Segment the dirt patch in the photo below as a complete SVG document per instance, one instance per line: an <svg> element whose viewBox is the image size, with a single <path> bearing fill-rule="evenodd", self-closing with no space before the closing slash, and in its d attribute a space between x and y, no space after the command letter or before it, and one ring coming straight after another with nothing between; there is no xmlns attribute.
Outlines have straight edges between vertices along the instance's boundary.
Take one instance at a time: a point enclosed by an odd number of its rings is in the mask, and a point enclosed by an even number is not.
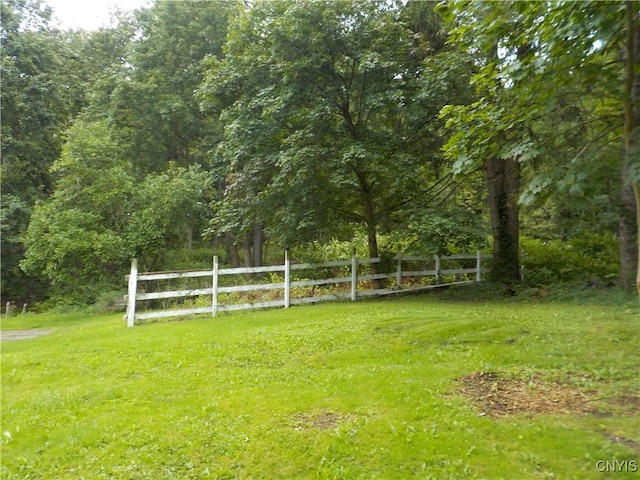
<svg viewBox="0 0 640 480"><path fill-rule="evenodd" d="M457 392L470 399L482 415L487 415L493 417L499 417L524 413L546 413L583 415L597 412L596 408L592 403L595 399L593 395L578 389L568 384L543 379L541 375L535 374L526 379L514 378L494 372L475 372L460 379L460 385Z"/></svg>
<svg viewBox="0 0 640 480"><path fill-rule="evenodd" d="M29 329L31 330L26 330L4 331L0 332L0 342L4 342L9 341L31 339L50 334L53 330L43 329Z"/></svg>
<svg viewBox="0 0 640 480"><path fill-rule="evenodd" d="M353 419L351 415L338 413L331 411L323 411L318 413L299 413L294 415L292 419L292 425L294 429L299 431L311 429L328 430L336 428L342 423Z"/></svg>

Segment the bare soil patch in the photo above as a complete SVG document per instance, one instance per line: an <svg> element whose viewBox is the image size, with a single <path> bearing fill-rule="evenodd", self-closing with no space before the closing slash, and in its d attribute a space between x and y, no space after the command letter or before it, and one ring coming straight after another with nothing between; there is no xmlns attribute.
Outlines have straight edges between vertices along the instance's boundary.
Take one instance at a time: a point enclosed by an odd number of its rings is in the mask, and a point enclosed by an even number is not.
<svg viewBox="0 0 640 480"><path fill-rule="evenodd" d="M323 411L318 413L299 413L293 416L292 423L294 430L304 430L311 429L328 430L338 427L341 423L354 419L350 414L342 414L331 411Z"/></svg>
<svg viewBox="0 0 640 480"><path fill-rule="evenodd" d="M478 409L481 415L487 415L495 418L499 417L524 413L546 413L583 415L597 412L597 408L593 405L595 394L579 390L570 384L547 380L543 379L541 375L535 374L526 379L514 378L495 372L476 372L460 378L460 385L457 392L468 398Z"/></svg>

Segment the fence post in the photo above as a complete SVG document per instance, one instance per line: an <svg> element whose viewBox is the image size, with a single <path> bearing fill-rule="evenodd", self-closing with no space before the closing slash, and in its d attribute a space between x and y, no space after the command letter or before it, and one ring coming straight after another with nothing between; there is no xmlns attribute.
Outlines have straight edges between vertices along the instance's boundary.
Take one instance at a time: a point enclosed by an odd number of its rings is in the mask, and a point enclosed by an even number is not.
<svg viewBox="0 0 640 480"><path fill-rule="evenodd" d="M288 247L285 251L285 260L284 283L284 308L289 308L290 304L290 267L289 250Z"/></svg>
<svg viewBox="0 0 640 480"><path fill-rule="evenodd" d="M138 268L137 263L137 259L133 258L131 262L131 269L128 284L128 292L127 315L127 325L130 327L134 326L136 302L137 278Z"/></svg>
<svg viewBox="0 0 640 480"><path fill-rule="evenodd" d="M434 257L435 259L435 283L438 284L439 284L440 278L440 259L439 255L436 254Z"/></svg>
<svg viewBox="0 0 640 480"><path fill-rule="evenodd" d="M397 260L397 264L396 281L397 287L400 288L402 283L402 258L401 253L402 252L398 251Z"/></svg>
<svg viewBox="0 0 640 480"><path fill-rule="evenodd" d="M6 304L6 307L5 314L8 318L9 317L11 313L11 304L9 300Z"/></svg>
<svg viewBox="0 0 640 480"><path fill-rule="evenodd" d="M357 255L355 246L352 250L351 274L351 301L356 301L357 297Z"/></svg>
<svg viewBox="0 0 640 480"><path fill-rule="evenodd" d="M218 257L216 254L213 258L212 283L212 316L215 317L217 313L218 307L218 301L217 297L218 291L218 267L219 269Z"/></svg>
<svg viewBox="0 0 640 480"><path fill-rule="evenodd" d="M479 282L481 281L481 253L478 249L477 253L476 268L477 271L476 274L476 281Z"/></svg>

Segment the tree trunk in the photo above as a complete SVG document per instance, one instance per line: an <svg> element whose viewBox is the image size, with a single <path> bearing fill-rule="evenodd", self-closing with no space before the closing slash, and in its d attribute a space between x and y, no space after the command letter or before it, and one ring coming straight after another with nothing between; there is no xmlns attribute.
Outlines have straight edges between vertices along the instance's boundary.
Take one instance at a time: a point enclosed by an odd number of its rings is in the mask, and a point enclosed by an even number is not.
<svg viewBox="0 0 640 480"><path fill-rule="evenodd" d="M634 194L634 189L632 185L628 180L628 167L625 163L623 170L622 203L619 222L619 242L620 264L620 283L626 290L632 290L636 282L636 270L638 259L637 216L637 200Z"/></svg>
<svg viewBox="0 0 640 480"><path fill-rule="evenodd" d="M190 251L192 250L193 242L193 230L192 226L186 224L185 229L185 250Z"/></svg>
<svg viewBox="0 0 640 480"><path fill-rule="evenodd" d="M520 163L514 159L489 158L485 165L485 177L488 189L488 201L491 218L493 242L493 257L490 280L494 282L503 282L507 284L520 281L519 243L519 234L520 228L518 199L520 192ZM521 45L517 53L519 58L525 56L530 45ZM496 43L490 53L490 58L498 60L498 46Z"/></svg>
<svg viewBox="0 0 640 480"><path fill-rule="evenodd" d="M255 223L253 231L253 266L258 267L262 265L263 251L264 238L263 231L263 226L259 223Z"/></svg>
<svg viewBox="0 0 640 480"><path fill-rule="evenodd" d="M375 214L371 199L367 197L365 200L365 220L367 233L368 251L370 258L378 258L377 232ZM371 264L372 269L372 273L376 273L375 264Z"/></svg>
<svg viewBox="0 0 640 480"><path fill-rule="evenodd" d="M636 266L636 290L640 299L640 186L636 181L633 185L634 194L636 202L636 223L637 227L636 232L636 243L637 241L636 260L635 264Z"/></svg>
<svg viewBox="0 0 640 480"><path fill-rule="evenodd" d="M363 170L357 162L352 168L358 180L362 200L362 204L364 212L364 221L367 233L368 253L370 258L378 258L379 254L377 240L377 222L372 192ZM370 274L375 275L378 271L377 265L371 262L370 267ZM382 284L381 280L375 280L374 283L376 289L382 288Z"/></svg>
<svg viewBox="0 0 640 480"><path fill-rule="evenodd" d="M624 143L625 149L623 161L623 186L622 197L623 209L620 222L620 242L621 282L623 286L630 289L635 275L636 288L640 297L640 187L635 180L629 180L628 174L632 162L637 160L637 144L638 128L640 124L640 109L638 102L640 95L640 79L636 66L640 58L640 54L638 46L640 31L637 24L638 8L635 2L627 1L625 23L626 30L625 55L624 89Z"/></svg>
<svg viewBox="0 0 640 480"><path fill-rule="evenodd" d="M237 244L235 236L230 233L226 233L224 238L229 259L230 263L233 268L239 268L241 264L238 245Z"/></svg>
<svg viewBox="0 0 640 480"><path fill-rule="evenodd" d="M491 281L510 283L520 281L519 244L519 214L518 197L520 189L520 165L516 160L510 159L506 160L492 157L485 165L485 174L489 194L488 198L492 224L493 244L493 262L491 272Z"/></svg>
<svg viewBox="0 0 640 480"><path fill-rule="evenodd" d="M252 233L248 233L244 235L243 249L244 263L246 268L253 267L253 256L251 251L252 237Z"/></svg>
<svg viewBox="0 0 640 480"><path fill-rule="evenodd" d="M362 183L365 187L363 193L363 203L366 229L367 231L367 241L369 258L378 258L379 254L377 240L377 227L375 211L371 194L366 186L366 183ZM378 273L377 263L370 263L370 274L374 275ZM373 281L375 288L378 289L382 288L382 281L378 279Z"/></svg>

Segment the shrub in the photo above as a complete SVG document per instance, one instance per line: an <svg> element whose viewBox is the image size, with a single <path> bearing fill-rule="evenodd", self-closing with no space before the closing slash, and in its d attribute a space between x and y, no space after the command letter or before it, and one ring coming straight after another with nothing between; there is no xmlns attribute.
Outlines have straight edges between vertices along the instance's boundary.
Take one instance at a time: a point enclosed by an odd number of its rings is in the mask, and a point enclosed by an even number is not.
<svg viewBox="0 0 640 480"><path fill-rule="evenodd" d="M557 283L577 281L584 281L596 283L603 282L608 283L615 280L619 271L617 240L612 234L590 234L574 238L564 242L555 240L549 241L527 238L521 239L522 265L524 269L524 282L533 285L545 285Z"/></svg>
<svg viewBox="0 0 640 480"><path fill-rule="evenodd" d="M191 270L208 269L212 268L213 255L218 255L220 263L223 264L227 262L226 253L222 248L213 249L207 245L206 247L194 248L190 250L182 248L167 251L162 259L161 266L162 270Z"/></svg>

